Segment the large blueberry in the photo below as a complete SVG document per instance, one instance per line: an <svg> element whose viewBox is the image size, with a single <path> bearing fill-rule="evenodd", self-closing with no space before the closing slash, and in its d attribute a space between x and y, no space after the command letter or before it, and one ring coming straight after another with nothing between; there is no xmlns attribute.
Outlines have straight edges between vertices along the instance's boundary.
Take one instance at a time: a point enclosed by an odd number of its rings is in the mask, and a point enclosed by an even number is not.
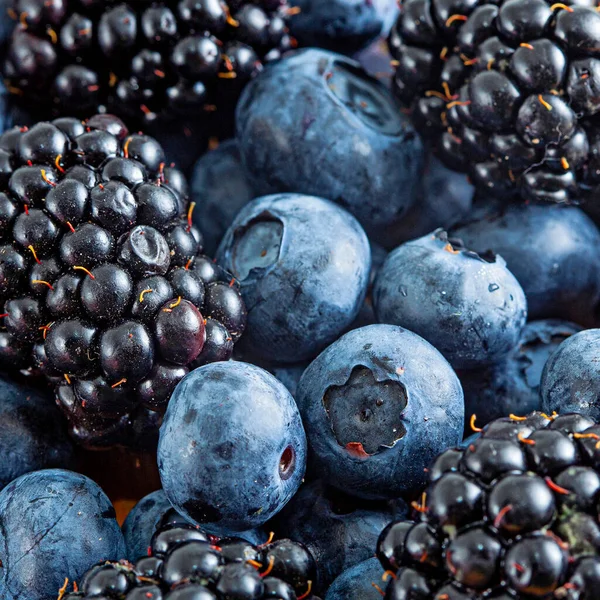
<svg viewBox="0 0 600 600"><path fill-rule="evenodd" d="M488 368L458 372L465 398L465 409L466 423L470 423L471 415L476 414L476 426L480 427L495 419L513 414L522 416L541 409L540 383L543 370L548 358L565 339L580 331L580 327L572 323L555 320L542 320L528 323L523 330L517 346L509 353L505 360Z"/></svg>
<svg viewBox="0 0 600 600"><path fill-rule="evenodd" d="M455 368L462 369L479 367L499 362L516 346L527 316L527 304L523 290L500 256L492 255L479 255L450 240L442 229L401 245L389 255L379 272L374 286L373 297L375 312L379 322L401 325L422 336L435 346Z"/></svg>
<svg viewBox="0 0 600 600"><path fill-rule="evenodd" d="M600 396L600 329L588 329L580 332L563 341L553 354L549 358L544 368L541 384L542 408L548 415L554 411L561 413L580 412L590 417L596 421L600 420L600 404L598 400Z"/></svg>
<svg viewBox="0 0 600 600"><path fill-rule="evenodd" d="M126 557L132 562L147 554L147 550L150 545L152 536L158 527L177 520L188 523L185 518L178 515L169 502L163 490L158 490L147 495L138 502L129 513L122 527L127 551ZM235 536L246 540L257 545L265 542L267 537L264 531L258 529L235 534ZM231 532L216 530L215 535L219 537L229 537Z"/></svg>
<svg viewBox="0 0 600 600"><path fill-rule="evenodd" d="M417 201L407 212L401 222L389 228L385 233L385 239L389 245L397 245L405 241L421 237L440 227L446 229L465 219L469 214L473 203L474 189L464 174L450 170L430 152L427 159L424 175L420 184Z"/></svg>
<svg viewBox="0 0 600 600"><path fill-rule="evenodd" d="M351 215L331 202L315 197L292 194L281 194L256 199L242 209L225 235L218 251L218 262L238 279L248 313L247 325L242 343L245 348L265 360L290 363L312 358L351 324L358 313L366 293L371 262L369 243L363 230Z"/></svg>
<svg viewBox="0 0 600 600"><path fill-rule="evenodd" d="M237 142L233 139L222 143L215 149L202 156L195 164L190 182L191 200L196 203L193 215L193 221L203 235L205 252L213 256L226 230L230 226L239 210L251 200L255 195L242 163Z"/></svg>
<svg viewBox="0 0 600 600"><path fill-rule="evenodd" d="M302 47L319 47L347 54L354 54L379 37L387 35L398 14L398 0L291 0L291 6L298 9L298 13L292 14L290 21L290 32Z"/></svg>
<svg viewBox="0 0 600 600"><path fill-rule="evenodd" d="M348 600L350 597L358 600L381 600L380 594L374 584L384 587L381 583L383 572L382 566L377 558L373 557L350 568L337 577L329 589L324 600Z"/></svg>
<svg viewBox="0 0 600 600"><path fill-rule="evenodd" d="M270 374L256 366L240 362L231 361L209 364L193 371L179 383L172 396L161 428L158 449L158 465L163 488L170 502L176 510L212 533L225 529L235 533L260 526L280 510L298 489L304 475L306 456L306 438L298 410L293 398L282 384Z"/></svg>
<svg viewBox="0 0 600 600"><path fill-rule="evenodd" d="M596 251L600 246L600 233L590 218L580 209L572 206L524 205L495 206L486 204L476 213L471 221L453 231L452 236L462 239L466 246L478 252L490 250L501 255L506 261L508 267L521 284L527 298L529 319L556 318L569 320L585 325L593 323L593 312L600 298L600 253Z"/></svg>
<svg viewBox="0 0 600 600"><path fill-rule="evenodd" d="M378 239L380 232L401 223L407 210L416 200L423 167L423 145L409 121L402 113L385 85L369 77L357 63L340 55L315 49L307 49L292 54L268 67L246 87L237 108L236 134L242 157L257 193L296 192L317 195L335 201L355 215L375 242L386 244Z"/></svg>
<svg viewBox="0 0 600 600"><path fill-rule="evenodd" d="M74 449L68 435L64 420L51 398L38 390L0 377L0 489L16 478L29 472L52 467L70 467L74 459Z"/></svg>
<svg viewBox="0 0 600 600"><path fill-rule="evenodd" d="M414 333L394 325L371 325L348 333L326 349L306 368L299 385L297 399L306 429L316 468L330 484L348 493L365 498L394 498L403 493L417 490L426 480L424 470L439 452L461 442L464 422L463 392L457 376L442 355L426 341Z"/></svg>
<svg viewBox="0 0 600 600"><path fill-rule="evenodd" d="M105 560L117 560L123 558L125 551L123 536L116 520L112 504L98 485L83 475L63 470L49 469L23 475L12 482L0 492L0 597L4 600L53 600L66 579L77 582L92 564Z"/></svg>
<svg viewBox="0 0 600 600"><path fill-rule="evenodd" d="M406 514L406 507L403 502L394 503L390 502L370 503L347 496L326 486L319 480L302 486L298 493L277 517L273 524L278 537L288 537L306 545L315 559L317 567L317 581L314 588L317 593L323 593L338 575L357 564L373 556L380 533L391 520L404 518ZM351 595L347 598L355 598Z"/></svg>

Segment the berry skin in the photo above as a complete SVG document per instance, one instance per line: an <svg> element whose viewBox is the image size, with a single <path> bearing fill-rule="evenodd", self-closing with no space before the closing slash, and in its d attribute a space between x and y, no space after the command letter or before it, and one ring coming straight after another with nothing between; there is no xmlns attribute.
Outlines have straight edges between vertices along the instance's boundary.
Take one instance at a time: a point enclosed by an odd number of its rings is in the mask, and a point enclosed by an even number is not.
<svg viewBox="0 0 600 600"><path fill-rule="evenodd" d="M382 531L377 546L377 556L382 566L394 575L387 587L386 598L406 598L408 588L419 592L419 600L469 600L473 598L490 598L497 600L545 598L586 599L595 597L600 576L600 531L597 525L600 476L591 451L598 443L597 426L588 416L578 413L551 414L535 412L527 416L514 415L493 421L478 431L478 438L463 449L448 449L438 457L430 475L430 483L420 500L413 503L416 521L393 521ZM496 444L482 471L469 458L482 444ZM413 540L435 540L435 545L421 545L422 554ZM522 454L526 460L509 464L506 457ZM430 560L436 555L436 547L443 561Z"/></svg>
<svg viewBox="0 0 600 600"><path fill-rule="evenodd" d="M400 325L420 335L436 347L456 369L470 369L500 362L515 346L527 318L527 303L523 290L500 256L480 256L449 237L442 229L401 245L389 255L380 270L374 285L373 302L378 322Z"/></svg>
<svg viewBox="0 0 600 600"><path fill-rule="evenodd" d="M252 600L266 600L273 597L282 600L296 600L299 596L316 600L312 594L314 575L314 559L302 544L286 540L255 546L238 538L209 536L197 526L192 526L171 508L160 522L156 524L152 539L144 556L131 561L102 562L94 566L84 574L78 589L67 596L70 600L100 598L117 598L125 600ZM149 498L142 510L154 509ZM236 554L232 549L244 547L243 555ZM277 576L273 571L278 565L280 572Z"/></svg>
<svg viewBox="0 0 600 600"><path fill-rule="evenodd" d="M591 2L555 3L537 0L523 4L517 0L448 2L429 0L407 0L389 37L388 44L396 65L393 87L396 96L410 111L417 127L433 145L437 154L450 167L469 174L474 185L482 194L508 200L520 196L528 200L564 203L594 198L598 175L595 163L597 133L592 118L600 109L597 101L599 80L596 49L600 40L600 17Z"/></svg>
<svg viewBox="0 0 600 600"><path fill-rule="evenodd" d="M172 167L165 167L163 148L150 136L140 133L130 135L122 120L103 113L84 121L70 117L9 130L0 136L0 148L7 153L11 168L8 178L0 180L0 222L3 226L0 247L0 302L3 328L0 334L0 365L5 368L20 367L35 375L44 375L56 390L57 403L69 420L73 436L88 447L143 444L154 431L154 438L174 387L196 364L228 359L245 327L246 312L235 280L202 254L202 237L194 226L185 177ZM34 0L20 0L29 19L50 17ZM153 418L147 410L158 412Z"/></svg>
<svg viewBox="0 0 600 600"><path fill-rule="evenodd" d="M296 397L304 422L315 465L330 485L352 495L367 499L387 499L418 490L425 481L424 469L439 452L460 442L464 416L464 404L462 390L455 373L437 350L418 335L396 326L379 324L360 328L347 333L321 353L303 372ZM406 466L400 471L392 466L400 463ZM428 377L429 370L436 371L436 378Z"/></svg>
<svg viewBox="0 0 600 600"><path fill-rule="evenodd" d="M187 0L177 3L163 2L146 6L135 2L83 2L78 5L60 3L54 12L42 9L39 0L9 0L15 15L22 15L9 39L2 67L9 86L20 91L22 101L28 106L46 110L46 115L85 113L103 106L140 124L203 117L203 122L218 109L221 120L230 114L245 84L263 68L263 64L277 58L293 44L286 27L288 8L285 0L235 1L227 4L206 0L195 2ZM48 140L59 146L59 136L48 134ZM135 146L129 157L139 161ZM47 144L47 153L54 148Z"/></svg>
<svg viewBox="0 0 600 600"><path fill-rule="evenodd" d="M191 521L197 523L211 533L226 530L234 532L243 531L262 525L282 508L297 490L304 474L306 457L306 439L297 406L286 388L266 371L246 363L229 361L209 364L194 370L177 386L169 404L161 430L158 448L158 463L163 488L173 507ZM269 420L264 420L264 414L269 414Z"/></svg>

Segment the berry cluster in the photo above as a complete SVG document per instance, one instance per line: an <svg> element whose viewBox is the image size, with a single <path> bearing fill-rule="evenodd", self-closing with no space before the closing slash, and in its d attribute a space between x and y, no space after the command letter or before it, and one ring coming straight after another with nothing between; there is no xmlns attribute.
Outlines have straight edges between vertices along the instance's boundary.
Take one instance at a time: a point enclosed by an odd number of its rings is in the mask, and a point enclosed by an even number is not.
<svg viewBox="0 0 600 600"><path fill-rule="evenodd" d="M380 561L393 577L386 595L388 599L411 598L438 600L464 600L468 598L491 598L498 600L517 598L562 598L572 600L591 600L596 597L600 578L598 495L600 491L600 427L588 417L574 413L550 417L542 413L533 413L526 417L511 416L492 421L465 450L451 449L439 455L429 471L430 488L414 507L421 515L419 522L402 521L390 524L381 534L377 550Z"/></svg>
<svg viewBox="0 0 600 600"><path fill-rule="evenodd" d="M81 591L63 595L62 600L97 598L121 600L216 600L224 599L255 600L271 598L282 600L316 599L311 593L315 570L314 558L303 545L287 540L271 541L258 547L238 538L215 539L185 522L173 509L165 514L154 535L146 557L142 557L133 564L126 561L101 563L88 571L84 576L80 585Z"/></svg>
<svg viewBox="0 0 600 600"><path fill-rule="evenodd" d="M201 236L191 222L185 179L179 171L166 165L162 149L153 138L140 134L129 134L122 122L113 116L99 115L84 122L69 117L40 123L31 128L13 128L0 136L0 299L3 305L0 338L0 365L41 371L56 387L57 401L70 420L76 438L89 445L121 442L137 419L159 419L177 382L193 367L228 358L245 325L245 308L233 279L202 253Z"/></svg>
<svg viewBox="0 0 600 600"><path fill-rule="evenodd" d="M478 189L500 197L521 195L528 199L556 202L567 202L592 195L600 181L598 158L600 139L595 117L599 111L600 70L597 56L600 45L600 12L576 2L555 3L543 0L504 0L497 2L482 0L407 0L390 38L389 46L397 66L394 87L397 96L411 110L414 122L427 137L431 138L440 156L450 167L468 173Z"/></svg>
<svg viewBox="0 0 600 600"><path fill-rule="evenodd" d="M110 110L143 121L169 117L193 116L212 111L222 105L233 106L244 84L261 69L263 62L276 58L293 44L286 29L287 6L284 0L193 0L125 3L114 0L14 0L11 13L18 23L10 41L3 69L10 86L33 105L42 101L62 114L87 114L103 104Z"/></svg>

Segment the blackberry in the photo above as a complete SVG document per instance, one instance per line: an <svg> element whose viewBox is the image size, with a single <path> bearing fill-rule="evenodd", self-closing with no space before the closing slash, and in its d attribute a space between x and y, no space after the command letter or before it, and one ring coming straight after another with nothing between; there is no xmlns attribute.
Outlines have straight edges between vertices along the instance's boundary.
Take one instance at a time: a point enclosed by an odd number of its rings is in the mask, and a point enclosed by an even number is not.
<svg viewBox="0 0 600 600"><path fill-rule="evenodd" d="M0 172L0 326L0 366L44 374L55 387L57 403L69 419L73 434L83 445L100 446L129 442L136 431L155 432L175 385L191 369L215 360L227 360L245 325L245 309L234 279L202 253L202 237L191 221L193 206L188 204L185 181L176 169L166 165L162 147L152 138L143 134L130 134L118 117L99 115L83 122L70 117L36 124L31 128L13 128L0 136L0 155L6 156L5 168Z"/></svg>
<svg viewBox="0 0 600 600"><path fill-rule="evenodd" d="M385 599L458 600L486 598L497 600L537 599L590 600L598 597L597 587L600 583L600 476L595 458L600 454L600 438L597 425L587 417L575 413L549 416L541 413L533 413L526 417L511 416L493 421L481 430L472 425L479 435L464 449L450 449L439 455L429 473L429 487L419 500L413 503L417 520L392 522L381 532L376 554L391 578Z"/></svg>
<svg viewBox="0 0 600 600"><path fill-rule="evenodd" d="M450 168L468 173L475 186L482 192L502 198L523 197L528 200L564 203L592 199L600 183L600 129L597 115L600 111L600 63L598 55L600 44L600 17L591 0L556 2L549 0L407 0L402 3L400 16L390 35L389 46L397 66L393 86L397 96L411 112L414 122L423 134L430 139L437 153Z"/></svg>
<svg viewBox="0 0 600 600"><path fill-rule="evenodd" d="M147 556L140 558L133 564L126 561L101 563L91 568L83 577L76 591L60 597L66 600L96 598L122 600L257 600L271 598L282 600L318 600L311 592L315 569L313 557L303 545L289 540L281 540L256 547L243 540L235 538L215 539L196 527L187 524L178 516L160 524L151 541Z"/></svg>
<svg viewBox="0 0 600 600"><path fill-rule="evenodd" d="M225 107L233 107L245 83L261 69L264 63L278 57L293 45L286 26L289 9L285 0L161 0L154 2L107 0L70 0L64 1L28 0L10 0L12 4L9 14L18 21L9 42L3 69L9 88L35 109L50 105L55 113L86 116L102 105L110 111L141 123L160 119L197 117Z"/></svg>

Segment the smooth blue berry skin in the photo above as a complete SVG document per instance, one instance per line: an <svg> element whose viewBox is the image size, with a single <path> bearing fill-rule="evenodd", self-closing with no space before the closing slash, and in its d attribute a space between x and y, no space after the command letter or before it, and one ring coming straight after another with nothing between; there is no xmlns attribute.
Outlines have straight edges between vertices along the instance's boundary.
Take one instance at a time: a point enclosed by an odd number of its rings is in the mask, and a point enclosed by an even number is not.
<svg viewBox="0 0 600 600"><path fill-rule="evenodd" d="M477 368L499 362L515 347L527 317L527 303L523 290L500 256L495 256L487 260L473 252L453 247L442 229L404 244L391 252L379 272L374 286L373 297L375 313L379 322L401 325L423 337L436 347L456 369Z"/></svg>
<svg viewBox="0 0 600 600"><path fill-rule="evenodd" d="M390 521L405 518L407 514L406 505L402 501L371 503L346 496L325 486L322 481L318 480L302 486L297 494L272 523L278 537L287 537L305 544L315 559L317 567L317 581L312 589L319 594L324 594L332 582L343 572L372 557L380 533Z"/></svg>
<svg viewBox="0 0 600 600"><path fill-rule="evenodd" d="M26 473L47 468L70 468L74 461L74 448L69 436L62 417L55 405L51 396L47 396L38 390L2 377L0 381L0 489L16 478Z"/></svg>
<svg viewBox="0 0 600 600"><path fill-rule="evenodd" d="M475 414L477 426L481 427L493 420L510 414L523 415L542 410L540 387L543 369L549 357L562 342L581 330L579 326L569 322L554 320L541 320L527 323L522 332L518 344L503 361L488 368L458 372L464 392L466 424L470 421L471 415ZM467 433L472 432L467 425Z"/></svg>
<svg viewBox="0 0 600 600"><path fill-rule="evenodd" d="M395 246L403 242L421 237L439 228L447 229L469 216L472 208L474 192L473 186L469 183L466 175L450 170L437 158L430 152L427 156L424 174L421 182L416 203L409 209L402 221L386 232L386 239Z"/></svg>
<svg viewBox="0 0 600 600"><path fill-rule="evenodd" d="M337 54L316 49L307 49L292 54L269 66L245 88L237 108L236 132L241 154L256 192L261 195L282 192L295 192L320 196L336 202L356 216L373 241L389 247L389 243L379 238L387 229L401 223L408 208L416 202L424 158L423 144L385 85L369 77L356 62Z"/></svg>
<svg viewBox="0 0 600 600"><path fill-rule="evenodd" d="M554 411L560 413L579 412L597 421L600 417L600 405L597 400L600 396L600 329L588 329L580 332L566 339L549 358L544 368L541 384L542 408L545 413L550 414Z"/></svg>
<svg viewBox="0 0 600 600"><path fill-rule="evenodd" d="M291 0L291 6L299 8L299 13L291 16L290 23L290 32L302 47L319 47L349 55L355 54L377 38L387 35L398 14L398 0L327 0Z"/></svg>
<svg viewBox="0 0 600 600"><path fill-rule="evenodd" d="M358 598L361 600L381 600L381 595L371 583L379 583L383 574L382 566L377 558L373 557L354 566L345 571L339 576L336 579L328 590L325 600L346 600L349 598Z"/></svg>
<svg viewBox="0 0 600 600"><path fill-rule="evenodd" d="M369 280L371 256L368 240L361 226L350 214L331 202L320 198L295 194L280 194L256 199L242 209L225 235L217 253L217 261L237 278L248 311L247 324L242 343L244 350L264 360L281 363L296 363L312 358L328 344L335 340L355 319L364 300Z"/></svg>
<svg viewBox="0 0 600 600"><path fill-rule="evenodd" d="M172 396L161 428L158 449L158 465L163 488L170 502L179 513L212 533L225 529L232 532L240 532L259 527L280 510L296 492L304 475L306 459L306 438L299 412L294 400L285 387L269 373L258 367L245 363L231 361L213 363L194 370L179 383Z"/></svg>
<svg viewBox="0 0 600 600"><path fill-rule="evenodd" d="M256 196L249 181L242 163L238 143L232 139L222 143L215 149L203 155L195 164L190 181L191 201L196 202L193 214L193 221L202 233L204 241L204 250L210 257L214 254L226 230L230 226L240 209Z"/></svg>
<svg viewBox="0 0 600 600"><path fill-rule="evenodd" d="M78 581L91 566L101 561L121 559L125 554L125 543L112 504L98 485L83 475L64 470L50 469L27 474L13 481L0 492L0 558L2 565L0 584L0 596L5 600L50 600L55 598L66 577L71 581Z"/></svg>
<svg viewBox="0 0 600 600"><path fill-rule="evenodd" d="M596 250L600 245L600 232L591 219L579 208L572 206L527 205L519 204L497 206L492 204L484 204L466 223L452 231L452 236L463 240L466 246L478 252L489 250L501 255L506 261L508 267L521 284L527 298L529 319L555 318L573 321L585 326L592 326L594 322L594 310L600 298L600 254Z"/></svg>
<svg viewBox="0 0 600 600"><path fill-rule="evenodd" d="M326 481L343 491L364 499L380 499L393 498L418 490L427 481L424 470L439 452L461 442L464 422L464 401L460 382L449 364L433 346L416 334L395 325L373 325L348 332L318 356L304 372L299 385L297 399L304 422L315 468Z"/></svg>
<svg viewBox="0 0 600 600"><path fill-rule="evenodd" d="M127 551L126 555L129 562L134 562L141 557L147 556L147 551L154 533L165 515L172 507L163 490L158 490L147 495L138 502L129 513L122 527ZM240 537L256 545L265 542L268 536L261 530L253 530L235 534L236 537ZM221 531L215 535L219 537L227 537L232 534L226 531Z"/></svg>

